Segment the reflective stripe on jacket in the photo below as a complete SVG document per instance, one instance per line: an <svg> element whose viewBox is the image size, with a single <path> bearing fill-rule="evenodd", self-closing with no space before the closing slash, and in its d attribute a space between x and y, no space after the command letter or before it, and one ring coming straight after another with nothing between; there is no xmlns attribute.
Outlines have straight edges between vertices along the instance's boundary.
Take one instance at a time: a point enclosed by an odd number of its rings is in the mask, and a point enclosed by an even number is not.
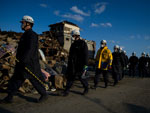
<svg viewBox="0 0 150 113"><path fill-rule="evenodd" d="M98 61L98 67L96 67L103 70L107 70L109 65L111 66L112 65L112 61L113 59L111 51L109 50L107 46L106 45L103 49L99 49L96 56L96 61Z"/></svg>

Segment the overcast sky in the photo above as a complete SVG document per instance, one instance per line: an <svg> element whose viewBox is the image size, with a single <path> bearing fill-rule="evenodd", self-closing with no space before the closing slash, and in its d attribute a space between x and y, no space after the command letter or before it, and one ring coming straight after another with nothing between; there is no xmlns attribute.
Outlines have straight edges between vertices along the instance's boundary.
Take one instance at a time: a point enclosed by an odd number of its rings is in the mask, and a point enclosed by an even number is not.
<svg viewBox="0 0 150 113"><path fill-rule="evenodd" d="M96 41L97 47L98 50L99 46L100 40L105 39L108 43L107 45L113 53L113 46L117 44L127 51L127 55L130 56L133 51L135 51L139 57L144 50L146 53L150 53L150 0L0 0L0 26L1 30L12 30L18 32L23 32L20 28L20 21L23 15L29 15L33 17L35 21L35 26L33 27L34 31L39 34L45 31L49 30L48 25L67 20L76 24L81 28L81 36L88 40L92 40Z"/></svg>

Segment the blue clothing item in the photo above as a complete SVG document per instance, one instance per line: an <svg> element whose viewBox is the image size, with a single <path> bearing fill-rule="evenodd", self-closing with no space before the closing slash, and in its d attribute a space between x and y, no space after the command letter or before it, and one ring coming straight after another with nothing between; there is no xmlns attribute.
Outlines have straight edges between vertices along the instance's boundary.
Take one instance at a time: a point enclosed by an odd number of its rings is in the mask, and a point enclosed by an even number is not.
<svg viewBox="0 0 150 113"><path fill-rule="evenodd" d="M101 62L101 68L107 68L108 63L106 62Z"/></svg>

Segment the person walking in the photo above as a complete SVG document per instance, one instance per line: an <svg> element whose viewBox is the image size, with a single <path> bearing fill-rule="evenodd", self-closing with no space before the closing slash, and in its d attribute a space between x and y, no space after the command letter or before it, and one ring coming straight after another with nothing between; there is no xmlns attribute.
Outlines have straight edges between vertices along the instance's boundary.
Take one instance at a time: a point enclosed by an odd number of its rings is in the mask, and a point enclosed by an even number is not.
<svg viewBox="0 0 150 113"><path fill-rule="evenodd" d="M120 72L122 72L120 76L119 75L119 80L122 80L124 78L124 74L125 62L125 55L123 51L122 47L119 47L119 51L121 56L123 60L121 67L122 71Z"/></svg>
<svg viewBox="0 0 150 113"><path fill-rule="evenodd" d="M103 75L104 80L105 84L105 88L107 88L108 84L108 69L111 69L112 61L113 59L111 51L108 49L106 40L101 40L100 45L101 45L99 50L97 51L96 60L96 66L97 64L96 69L94 81L94 89L96 89L98 84L100 75Z"/></svg>
<svg viewBox="0 0 150 113"><path fill-rule="evenodd" d="M129 59L129 76L135 77L133 76L135 76L136 68L137 70L138 61L138 57L137 57L135 52L133 52L131 57Z"/></svg>
<svg viewBox="0 0 150 113"><path fill-rule="evenodd" d="M140 59L139 57L139 62L138 66L139 70L139 77L146 77L146 61L145 52L142 52Z"/></svg>
<svg viewBox="0 0 150 113"><path fill-rule="evenodd" d="M114 81L114 85L118 84L119 79L122 73L122 67L124 63L123 62L123 58L120 53L119 51L119 47L120 46L116 45L114 47L114 52L112 53L113 57L112 66L112 73Z"/></svg>
<svg viewBox="0 0 150 113"><path fill-rule="evenodd" d="M25 80L25 79L29 79L29 80L37 91L41 95L37 102L42 102L46 100L47 100L48 96L46 92L46 90L43 84L42 85L40 81L39 80L44 81L44 77L42 75L40 66L39 62L38 51L38 37L36 33L32 30L33 24L34 26L34 21L32 17L30 16L23 16L22 20L20 21L21 23L21 29L25 31L22 36L18 45L17 51L16 58L18 61L16 61L15 70L13 75L9 82L8 87L8 94L1 102L7 103L11 103L13 101L13 97L16 93ZM25 68L26 67L39 79L38 81L35 77L28 72Z"/></svg>
<svg viewBox="0 0 150 113"><path fill-rule="evenodd" d="M85 77L84 79L82 76L84 72L86 72L88 65L87 67L88 63L88 48L86 42L80 38L80 31L78 30L73 30L72 32L72 36L74 40L74 41L71 45L69 53L68 63L67 72L67 84L65 89L64 92L63 96L67 96L69 93L71 86L72 86L74 81L76 77L77 76L81 82L84 88L83 95L87 94L88 92L88 82Z"/></svg>
<svg viewBox="0 0 150 113"><path fill-rule="evenodd" d="M150 77L150 57L148 53L146 55L146 77Z"/></svg>

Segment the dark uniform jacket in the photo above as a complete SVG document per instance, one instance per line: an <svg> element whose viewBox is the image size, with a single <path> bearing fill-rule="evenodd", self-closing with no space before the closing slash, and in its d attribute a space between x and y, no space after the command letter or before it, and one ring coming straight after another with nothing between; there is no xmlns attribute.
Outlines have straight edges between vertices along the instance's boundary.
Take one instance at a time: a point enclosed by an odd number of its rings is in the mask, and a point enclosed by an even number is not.
<svg viewBox="0 0 150 113"><path fill-rule="evenodd" d="M146 62L147 68L148 66L150 71L150 57L146 57Z"/></svg>
<svg viewBox="0 0 150 113"><path fill-rule="evenodd" d="M135 67L138 63L138 57L134 56L132 56L129 58L129 62L131 67Z"/></svg>
<svg viewBox="0 0 150 113"><path fill-rule="evenodd" d="M127 66L129 61L128 57L129 56L125 55L125 66Z"/></svg>
<svg viewBox="0 0 150 113"><path fill-rule="evenodd" d="M124 66L125 68L125 63L126 63L125 59L125 55L122 51L120 54L122 59L122 66L121 64L123 70Z"/></svg>
<svg viewBox="0 0 150 113"><path fill-rule="evenodd" d="M122 55L118 52L114 52L112 53L113 57L112 68L114 72L120 72L121 71L123 66L124 66L124 60Z"/></svg>
<svg viewBox="0 0 150 113"><path fill-rule="evenodd" d="M37 34L33 31L31 30L33 29L28 29L30 30L25 31L21 38L19 43L18 46L16 57L19 61L20 62L16 64L15 70L15 74L19 75L17 76L22 76L26 78L30 78L31 77L33 78L31 74L30 74L25 70L25 66L26 67L33 73L41 79L44 80L42 74L41 75L41 70L39 62L38 51L38 38Z"/></svg>
<svg viewBox="0 0 150 113"><path fill-rule="evenodd" d="M146 66L146 57L140 57L139 60L139 68L145 68Z"/></svg>
<svg viewBox="0 0 150 113"><path fill-rule="evenodd" d="M70 76L71 75L79 74L83 72L83 69L85 65L88 65L88 48L86 43L85 42L85 41L78 39L80 40L75 40L74 43L73 42L70 48L68 62L67 74Z"/></svg>

